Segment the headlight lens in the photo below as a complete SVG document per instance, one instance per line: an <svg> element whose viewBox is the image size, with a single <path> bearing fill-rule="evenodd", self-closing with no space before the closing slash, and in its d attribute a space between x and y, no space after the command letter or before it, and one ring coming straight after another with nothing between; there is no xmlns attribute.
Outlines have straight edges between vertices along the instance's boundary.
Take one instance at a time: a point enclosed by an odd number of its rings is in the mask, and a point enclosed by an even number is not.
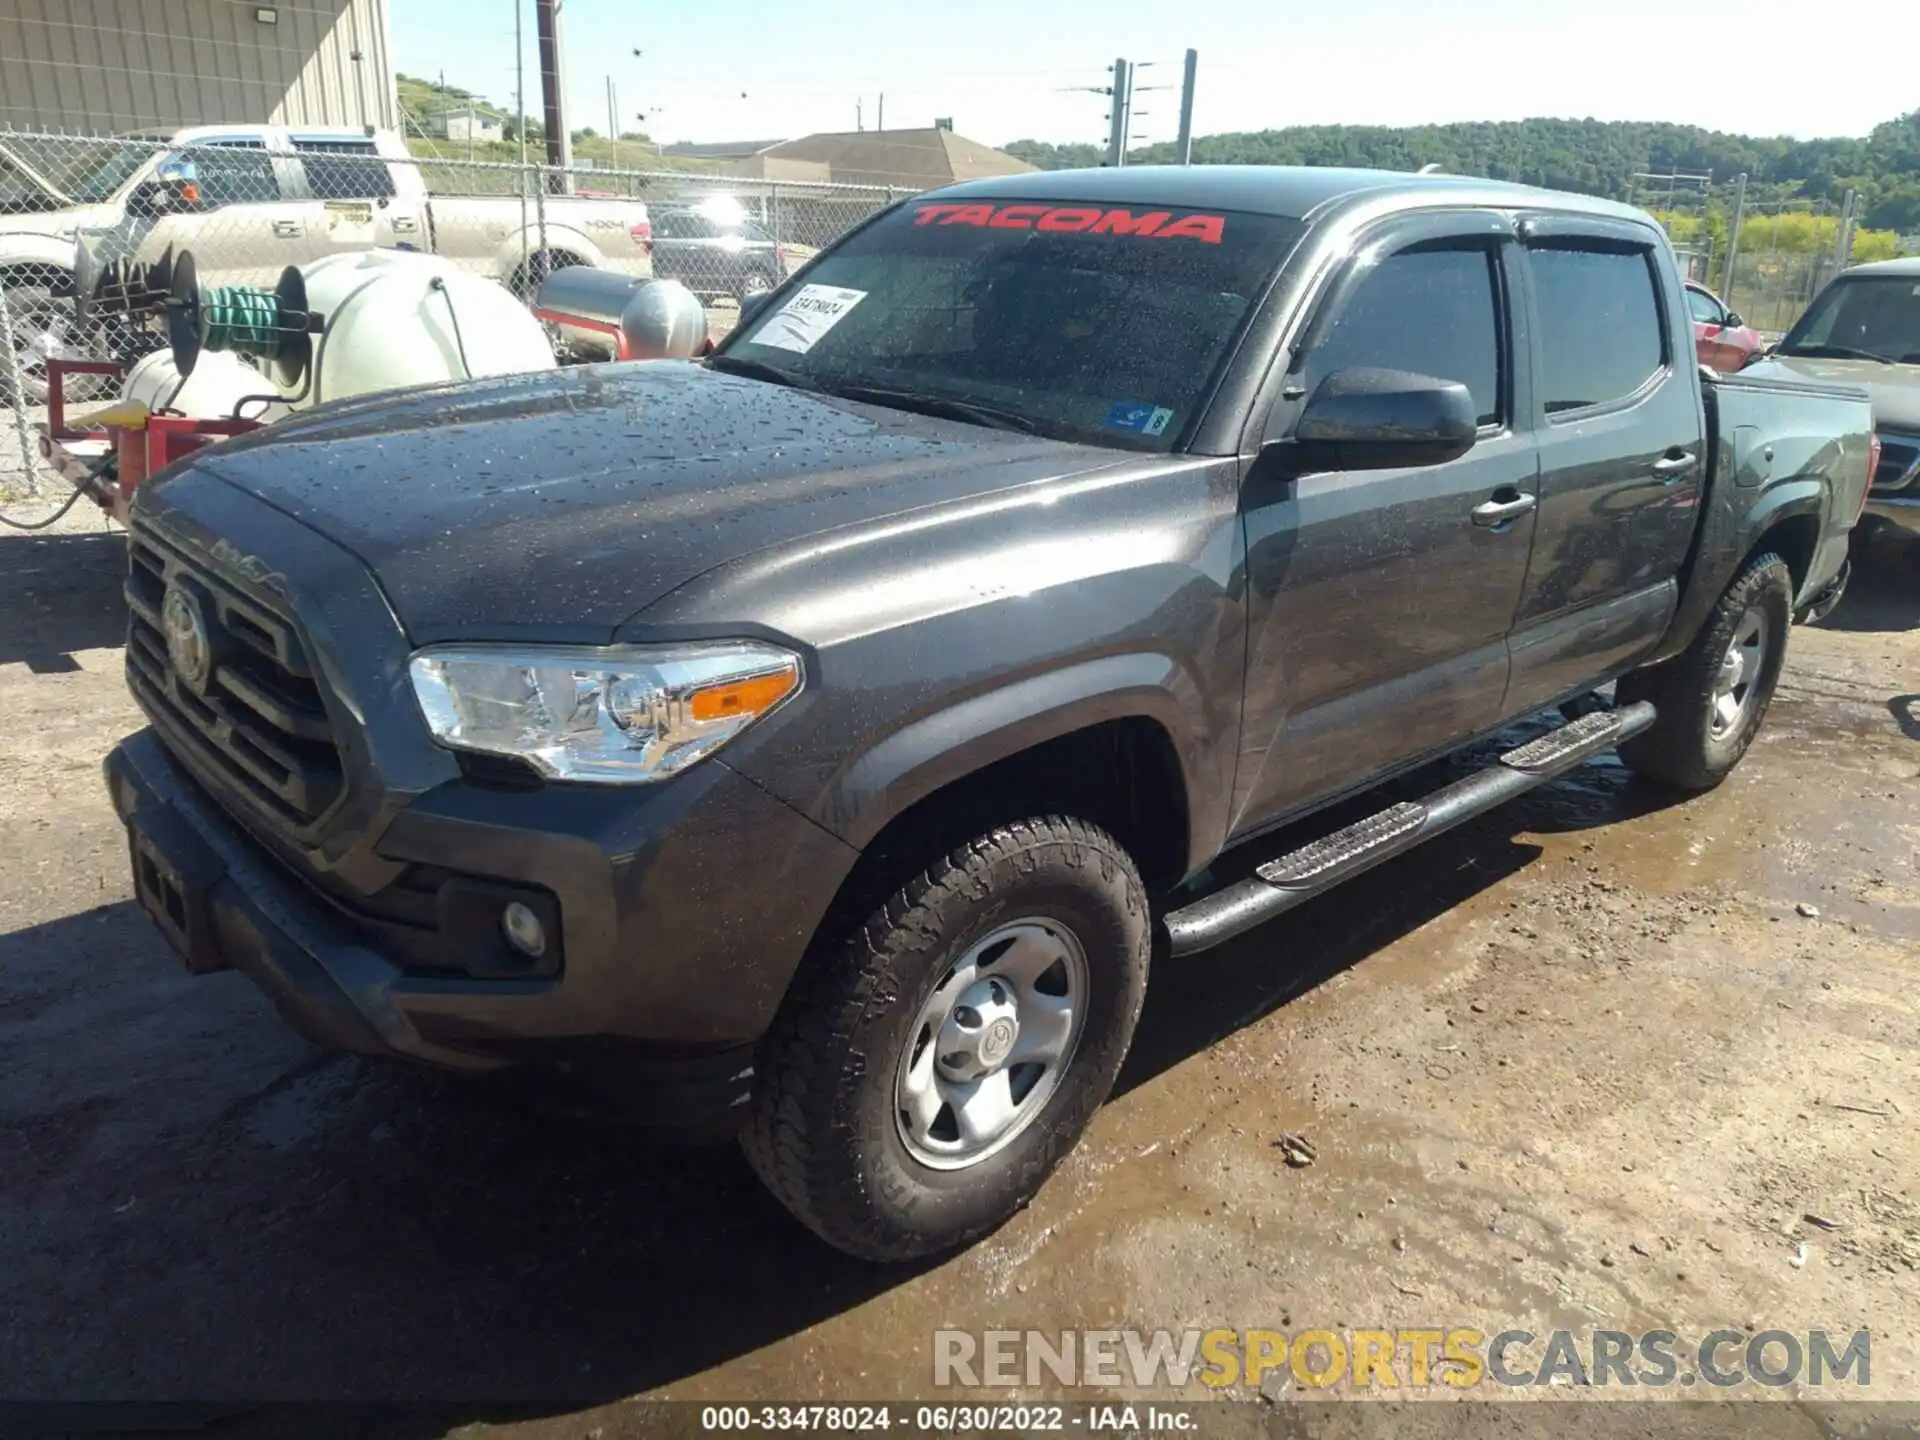
<svg viewBox="0 0 1920 1440"><path fill-rule="evenodd" d="M804 676L799 656L774 645L742 641L657 647L566 647L460 646L430 647L412 656L409 673L419 703L435 739L448 748L515 757L554 779L602 783L646 783L676 774L717 749L800 690Z"/></svg>

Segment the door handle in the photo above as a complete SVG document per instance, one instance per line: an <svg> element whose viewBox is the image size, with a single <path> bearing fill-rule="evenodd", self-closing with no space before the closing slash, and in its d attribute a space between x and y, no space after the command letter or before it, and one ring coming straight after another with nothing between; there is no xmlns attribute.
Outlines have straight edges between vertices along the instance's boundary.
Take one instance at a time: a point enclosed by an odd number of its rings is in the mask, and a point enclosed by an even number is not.
<svg viewBox="0 0 1920 1440"><path fill-rule="evenodd" d="M298 220L275 220L273 224L273 230L275 235L280 238L299 238L303 232L303 228Z"/></svg>
<svg viewBox="0 0 1920 1440"><path fill-rule="evenodd" d="M1665 480L1674 479L1692 470L1697 462L1696 456L1691 452L1676 449L1667 453L1651 464L1650 469L1655 476Z"/></svg>
<svg viewBox="0 0 1920 1440"><path fill-rule="evenodd" d="M1503 500L1488 500L1475 507L1471 513L1473 523L1484 528L1497 528L1535 509L1538 502L1537 495L1521 493L1514 498Z"/></svg>
<svg viewBox="0 0 1920 1440"><path fill-rule="evenodd" d="M416 223L412 217L406 216L394 216L391 221L392 229L397 233L414 233L418 230Z"/></svg>

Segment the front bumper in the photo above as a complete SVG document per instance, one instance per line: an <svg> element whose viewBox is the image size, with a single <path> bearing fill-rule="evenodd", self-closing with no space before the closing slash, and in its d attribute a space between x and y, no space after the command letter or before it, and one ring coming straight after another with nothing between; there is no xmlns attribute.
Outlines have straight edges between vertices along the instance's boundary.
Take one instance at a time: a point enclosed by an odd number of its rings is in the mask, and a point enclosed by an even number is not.
<svg viewBox="0 0 1920 1440"><path fill-rule="evenodd" d="M525 1061L574 1072L617 1099L630 1120L702 1134L727 1128L748 1094L753 1044L770 1021L815 924L850 867L854 852L742 778L710 762L672 811L681 824L651 835L631 853L582 864L590 840L501 823L541 795L456 795L402 814L381 845L397 860L424 850L440 862L514 882L568 864L577 879L557 892L565 941L562 973L533 981L421 973L369 923L343 908L253 839L170 753L151 729L122 741L103 766L112 801L128 831L136 896L193 971L241 970L260 987L294 1028L318 1045L470 1071ZM714 863L713 846L739 841L747 864L730 875ZM488 823L447 812L491 808ZM704 868L710 883L690 889L688 879Z"/></svg>

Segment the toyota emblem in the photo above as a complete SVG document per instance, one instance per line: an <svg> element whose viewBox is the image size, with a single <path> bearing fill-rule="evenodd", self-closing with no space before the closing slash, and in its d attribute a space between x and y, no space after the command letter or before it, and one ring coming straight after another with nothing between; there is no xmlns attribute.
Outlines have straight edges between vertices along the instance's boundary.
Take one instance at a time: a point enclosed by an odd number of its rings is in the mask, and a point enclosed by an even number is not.
<svg viewBox="0 0 1920 1440"><path fill-rule="evenodd" d="M204 691L211 673L212 651L208 630L198 602L191 594L179 588L169 587L163 600L161 620L169 659L173 669L183 682L196 692Z"/></svg>

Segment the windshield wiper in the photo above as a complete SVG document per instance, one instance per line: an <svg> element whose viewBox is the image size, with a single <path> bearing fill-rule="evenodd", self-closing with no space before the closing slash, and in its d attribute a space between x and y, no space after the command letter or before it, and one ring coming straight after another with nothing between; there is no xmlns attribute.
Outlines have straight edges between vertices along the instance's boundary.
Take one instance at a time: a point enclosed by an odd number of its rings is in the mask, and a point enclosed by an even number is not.
<svg viewBox="0 0 1920 1440"><path fill-rule="evenodd" d="M1870 359L1885 365L1895 365L1896 359L1868 350L1840 345L1820 344L1787 349L1783 347L1777 353L1791 357L1818 358L1847 358Z"/></svg>
<svg viewBox="0 0 1920 1440"><path fill-rule="evenodd" d="M1036 434L1039 426L1032 420L1015 412L988 405L909 391L854 385L834 384L827 387L828 393L844 398L941 418L953 419L993 428Z"/></svg>
<svg viewBox="0 0 1920 1440"><path fill-rule="evenodd" d="M708 357L706 362L709 367L728 374L760 380L805 391L818 392L822 390L821 385L809 377L762 361L722 354Z"/></svg>

